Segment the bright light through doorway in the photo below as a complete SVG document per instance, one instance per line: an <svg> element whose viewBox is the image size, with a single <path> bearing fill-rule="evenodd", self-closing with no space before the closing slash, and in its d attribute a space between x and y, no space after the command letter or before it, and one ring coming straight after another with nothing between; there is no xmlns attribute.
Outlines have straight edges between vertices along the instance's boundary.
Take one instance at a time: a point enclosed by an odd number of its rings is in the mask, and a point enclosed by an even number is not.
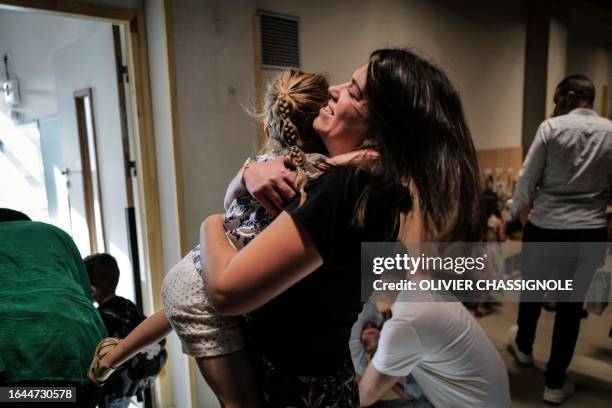
<svg viewBox="0 0 612 408"><path fill-rule="evenodd" d="M31 218L38 221L50 222L46 193L40 141L40 134L35 123L20 126L16 126L6 114L0 110L0 207L10 208L24 212Z"/></svg>

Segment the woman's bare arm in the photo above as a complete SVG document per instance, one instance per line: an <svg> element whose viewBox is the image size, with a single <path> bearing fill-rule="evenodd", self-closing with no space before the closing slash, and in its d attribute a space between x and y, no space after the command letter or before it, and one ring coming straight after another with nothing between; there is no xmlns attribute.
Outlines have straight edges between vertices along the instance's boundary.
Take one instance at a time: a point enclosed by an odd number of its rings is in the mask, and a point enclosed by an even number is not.
<svg viewBox="0 0 612 408"><path fill-rule="evenodd" d="M208 291L212 303L221 315L240 315L254 310L274 298L321 266L323 261L308 232L287 213L283 212L258 236L248 245L239 251L235 250L227 240L223 226L223 217L219 215L210 216L203 223L201 229L201 249L205 266Z"/></svg>

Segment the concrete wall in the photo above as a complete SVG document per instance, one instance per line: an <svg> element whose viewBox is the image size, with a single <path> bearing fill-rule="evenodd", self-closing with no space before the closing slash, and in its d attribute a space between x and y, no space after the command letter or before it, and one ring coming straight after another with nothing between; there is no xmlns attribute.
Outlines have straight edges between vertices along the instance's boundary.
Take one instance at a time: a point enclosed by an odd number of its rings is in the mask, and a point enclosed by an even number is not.
<svg viewBox="0 0 612 408"><path fill-rule="evenodd" d="M199 241L199 225L207 215L223 212L223 197L228 184L246 158L254 153L256 145L255 123L246 113L245 108L254 101L254 84L252 18L256 11L255 2L251 0L232 1L212 0L206 1L185 0L172 2L173 36L175 55L178 117L181 142L181 151L184 198L186 242L191 247Z"/></svg>
<svg viewBox="0 0 612 408"><path fill-rule="evenodd" d="M612 15L598 14L596 10L576 7L572 9L568 25L568 41L567 74L581 73L587 76L593 81L596 91L594 109L601 114L601 98L603 86L608 85L608 117L612 117Z"/></svg>

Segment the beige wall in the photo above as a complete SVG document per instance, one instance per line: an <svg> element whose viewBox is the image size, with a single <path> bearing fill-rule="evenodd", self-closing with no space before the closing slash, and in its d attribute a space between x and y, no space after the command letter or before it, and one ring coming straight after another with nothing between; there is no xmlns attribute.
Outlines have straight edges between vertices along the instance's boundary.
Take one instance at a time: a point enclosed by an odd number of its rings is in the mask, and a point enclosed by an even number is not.
<svg viewBox="0 0 612 408"><path fill-rule="evenodd" d="M354 69L366 62L370 52L379 47L392 46L407 46L436 61L449 75L460 91L476 145L479 149L521 146L521 138L524 62L525 26L521 2L479 1L473 2L431 1L419 0L409 1L389 0L375 1L359 0L325 1L321 0L307 1L257 0L258 9L294 15L300 17L300 37L302 68L306 70L323 71L329 74L333 82L347 80Z"/></svg>
<svg viewBox="0 0 612 408"><path fill-rule="evenodd" d="M569 23L567 74L577 73L584 74L592 80L595 86L596 94L594 109L599 113L601 108L601 93L604 85L608 85L608 117L612 116L612 59L612 16L599 14L594 10L574 8Z"/></svg>
<svg viewBox="0 0 612 408"><path fill-rule="evenodd" d="M602 100L602 91L604 85L608 86L608 112L603 114L611 117L610 108L612 105L612 99L610 91L610 87L612 83L612 51L603 47L580 43L570 43L571 58L568 65L569 68L568 73L580 73L585 75L593 81L596 91L594 110L601 114Z"/></svg>
<svg viewBox="0 0 612 408"><path fill-rule="evenodd" d="M238 0L230 2L219 0L182 0L173 2L173 35L175 54L178 119L181 142L186 241L189 248L197 244L200 224L206 216L223 211L223 197L229 182L247 157L254 153L256 144L255 122L249 117L245 110L255 99L253 58L252 17L255 13L255 2L250 0Z"/></svg>
<svg viewBox="0 0 612 408"><path fill-rule="evenodd" d="M550 23L549 38L548 61L546 93L546 116L550 115L554 110L554 104L553 99L557 84L567 75L567 52L568 34L567 23L557 18L552 18Z"/></svg>

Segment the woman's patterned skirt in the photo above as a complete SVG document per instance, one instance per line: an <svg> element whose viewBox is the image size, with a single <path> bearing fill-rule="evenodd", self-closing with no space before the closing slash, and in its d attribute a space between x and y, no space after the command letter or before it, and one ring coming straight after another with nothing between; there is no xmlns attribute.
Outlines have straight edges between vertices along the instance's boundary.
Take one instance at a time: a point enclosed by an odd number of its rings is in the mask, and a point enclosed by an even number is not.
<svg viewBox="0 0 612 408"><path fill-rule="evenodd" d="M289 407L302 408L359 408L359 396L354 368L349 355L343 365L334 372L323 376L299 376L288 372L275 365L263 356L257 353L251 347L250 352L253 357L255 373L262 396L263 406L273 408L285 408Z"/></svg>

